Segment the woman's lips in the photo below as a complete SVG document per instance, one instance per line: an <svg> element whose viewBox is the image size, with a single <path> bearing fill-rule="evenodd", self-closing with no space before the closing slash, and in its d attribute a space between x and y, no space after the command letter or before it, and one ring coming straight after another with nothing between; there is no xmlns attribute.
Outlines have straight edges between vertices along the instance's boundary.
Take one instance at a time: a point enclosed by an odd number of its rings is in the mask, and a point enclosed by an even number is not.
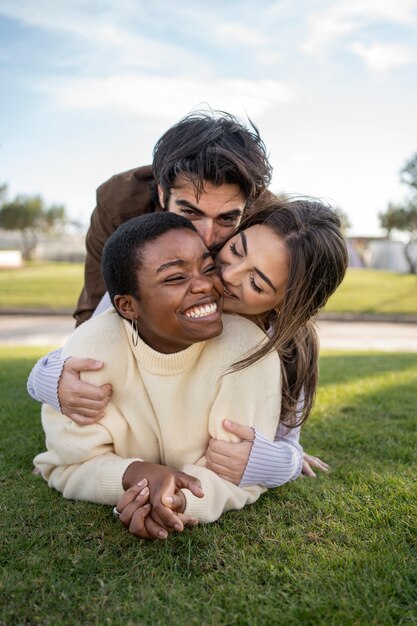
<svg viewBox="0 0 417 626"><path fill-rule="evenodd" d="M227 287L226 283L223 283L224 290L224 294L226 297L233 298L237 299L237 296L229 290L228 285Z"/></svg>

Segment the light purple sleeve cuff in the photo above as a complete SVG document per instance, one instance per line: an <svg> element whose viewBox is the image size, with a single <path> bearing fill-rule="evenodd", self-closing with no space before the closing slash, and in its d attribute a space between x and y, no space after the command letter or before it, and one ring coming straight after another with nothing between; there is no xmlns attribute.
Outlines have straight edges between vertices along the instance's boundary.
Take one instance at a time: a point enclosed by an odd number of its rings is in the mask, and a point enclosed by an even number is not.
<svg viewBox="0 0 417 626"><path fill-rule="evenodd" d="M93 313L92 317L99 315L110 308L114 307L113 306L108 292L106 292L103 296Z"/></svg>
<svg viewBox="0 0 417 626"><path fill-rule="evenodd" d="M62 357L62 348L52 352L38 360L30 374L27 383L27 391L32 398L40 402L49 404L59 412L61 412L61 409L58 397L58 385L65 362L68 357Z"/></svg>
<svg viewBox="0 0 417 626"><path fill-rule="evenodd" d="M277 487L297 478L300 474L302 469L303 450L298 441L288 440L277 433L277 438L273 443L255 428L255 438L246 468L239 486L247 486L256 484L268 487Z"/></svg>

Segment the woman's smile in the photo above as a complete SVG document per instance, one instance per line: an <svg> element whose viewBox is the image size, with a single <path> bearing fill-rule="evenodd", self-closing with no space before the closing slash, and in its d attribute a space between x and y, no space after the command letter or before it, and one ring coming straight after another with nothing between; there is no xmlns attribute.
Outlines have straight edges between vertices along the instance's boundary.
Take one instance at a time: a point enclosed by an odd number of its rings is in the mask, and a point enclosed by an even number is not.
<svg viewBox="0 0 417 626"><path fill-rule="evenodd" d="M213 301L214 302L204 304L200 304L192 307L185 312L185 316L192 319L206 319L211 321L215 315L221 315L217 302Z"/></svg>

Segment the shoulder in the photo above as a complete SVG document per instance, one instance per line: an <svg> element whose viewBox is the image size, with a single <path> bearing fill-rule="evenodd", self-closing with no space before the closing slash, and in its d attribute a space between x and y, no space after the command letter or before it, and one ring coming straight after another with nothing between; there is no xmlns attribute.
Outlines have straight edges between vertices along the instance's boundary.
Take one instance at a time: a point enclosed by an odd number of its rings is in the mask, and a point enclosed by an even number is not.
<svg viewBox="0 0 417 626"><path fill-rule="evenodd" d="M254 323L238 315L223 314L223 331L221 335L212 340L212 348L217 351L222 350L224 354L227 354L227 361L231 364L250 355L264 345L268 343L268 338L264 332ZM278 355L274 349L265 359L278 362Z"/></svg>
<svg viewBox="0 0 417 626"><path fill-rule="evenodd" d="M92 318L85 322L75 330L69 338L63 350L64 355L83 357L106 361L111 356L114 360L120 352L121 354L126 351L127 343L127 336L123 321L117 313L112 309L107 311L102 314Z"/></svg>
<svg viewBox="0 0 417 626"><path fill-rule="evenodd" d="M243 348L256 345L267 341L267 336L256 324L241 316L229 314L223 314L223 332L221 336L223 339L228 341L231 339Z"/></svg>
<svg viewBox="0 0 417 626"><path fill-rule="evenodd" d="M152 190L154 179L151 166L147 165L129 170L115 175L98 187L97 192L97 201L114 219L117 226L131 217L154 211L155 207L152 199L153 195Z"/></svg>

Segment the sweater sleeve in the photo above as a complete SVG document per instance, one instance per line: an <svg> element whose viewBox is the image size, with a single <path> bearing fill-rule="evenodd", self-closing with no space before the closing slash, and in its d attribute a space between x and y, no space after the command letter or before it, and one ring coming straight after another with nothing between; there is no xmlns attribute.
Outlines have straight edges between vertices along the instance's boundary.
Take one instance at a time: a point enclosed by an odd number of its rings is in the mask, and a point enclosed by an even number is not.
<svg viewBox="0 0 417 626"><path fill-rule="evenodd" d="M280 412L281 396L281 380L278 380L274 390L271 390L269 383L272 377L276 378L276 371L280 369L276 352L245 369L224 375L221 380L220 389L212 408L209 424L210 436L228 441L237 441L236 437L223 429L222 422L225 417L246 425L259 427L271 443L277 428ZM195 465L187 465L183 469L200 480L205 494L204 498L196 498L190 491L184 490L187 502L186 513L197 518L202 522L211 522L216 520L225 512L232 509L239 509L256 501L265 490L263 484L253 484L249 486L237 486L219 476L205 467L205 456ZM257 381L255 386L253 380Z"/></svg>
<svg viewBox="0 0 417 626"><path fill-rule="evenodd" d="M279 422L273 443L255 428L255 438L246 467L239 486L253 485L258 483L269 487L277 487L298 478L301 474L303 458L303 449L299 442L301 427L290 428ZM304 397L301 393L297 406L297 417L301 414L304 402Z"/></svg>
<svg viewBox="0 0 417 626"><path fill-rule="evenodd" d="M58 396L58 385L66 359L69 357L63 357L62 349L57 349L37 361L30 374L27 383L27 391L32 398L40 402L51 405L55 410L60 411L61 409Z"/></svg>
<svg viewBox="0 0 417 626"><path fill-rule="evenodd" d="M58 393L58 385L65 362L69 357L62 357L62 347L39 359L33 368L28 378L27 385L27 390L29 394L33 399L43 403L51 405L54 409L60 412L61 410ZM94 317L112 307L111 301L108 292L106 292L99 303L92 316Z"/></svg>
<svg viewBox="0 0 417 626"><path fill-rule="evenodd" d="M44 404L42 411L42 423L46 436L47 451L37 455L34 460L34 464L48 484L62 493L65 498L84 500L101 504L115 505L124 492L122 481L124 473L130 464L141 459L137 458L123 458L115 454L112 435L103 422L81 427L49 406ZM113 421L124 419L110 402L107 409L109 419Z"/></svg>

